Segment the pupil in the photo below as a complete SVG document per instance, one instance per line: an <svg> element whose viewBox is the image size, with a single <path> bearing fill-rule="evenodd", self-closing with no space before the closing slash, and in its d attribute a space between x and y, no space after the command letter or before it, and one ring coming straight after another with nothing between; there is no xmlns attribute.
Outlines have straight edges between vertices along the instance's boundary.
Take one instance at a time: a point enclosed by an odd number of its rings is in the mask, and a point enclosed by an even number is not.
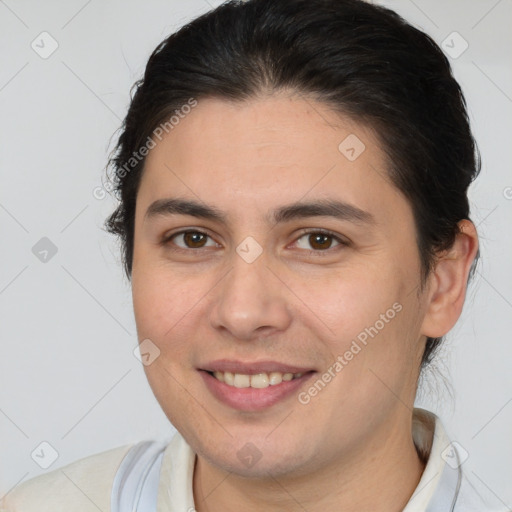
<svg viewBox="0 0 512 512"><path fill-rule="evenodd" d="M190 232L186 233L184 238L185 238L187 244L189 244L193 245L198 243L201 244L201 242L204 237L205 236L200 233L194 232Z"/></svg>
<svg viewBox="0 0 512 512"><path fill-rule="evenodd" d="M313 240L312 245L313 247L316 244L321 246L320 248L328 248L330 245L330 243L325 247L325 241L326 243L329 239L329 235L321 234L314 234L316 235L312 235Z"/></svg>

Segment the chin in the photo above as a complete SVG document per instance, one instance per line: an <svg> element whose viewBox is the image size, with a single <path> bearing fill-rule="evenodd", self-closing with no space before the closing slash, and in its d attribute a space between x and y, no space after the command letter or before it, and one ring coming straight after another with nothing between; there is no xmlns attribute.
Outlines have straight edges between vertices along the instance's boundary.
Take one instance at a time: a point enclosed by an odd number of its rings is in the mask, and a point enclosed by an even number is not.
<svg viewBox="0 0 512 512"><path fill-rule="evenodd" d="M307 456L299 446L284 446L282 442L265 442L265 434L260 437L255 436L251 439L248 435L245 441L236 441L232 439L223 445L216 443L201 446L193 449L211 465L223 470L245 478L266 479L271 477L275 478L291 474L300 474L306 466L310 472L310 463Z"/></svg>

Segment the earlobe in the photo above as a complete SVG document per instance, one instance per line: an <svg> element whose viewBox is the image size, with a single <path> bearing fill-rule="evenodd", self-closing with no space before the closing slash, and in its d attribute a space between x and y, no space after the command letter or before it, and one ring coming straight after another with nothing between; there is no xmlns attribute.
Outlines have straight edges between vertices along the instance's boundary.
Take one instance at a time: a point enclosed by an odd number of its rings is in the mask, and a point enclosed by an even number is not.
<svg viewBox="0 0 512 512"><path fill-rule="evenodd" d="M478 237L475 226L471 221L464 219L459 222L459 232L452 247L440 254L435 267L430 278L427 307L422 326L422 334L429 337L440 337L444 335L454 326L462 311L466 294L467 282L470 270L478 250Z"/></svg>

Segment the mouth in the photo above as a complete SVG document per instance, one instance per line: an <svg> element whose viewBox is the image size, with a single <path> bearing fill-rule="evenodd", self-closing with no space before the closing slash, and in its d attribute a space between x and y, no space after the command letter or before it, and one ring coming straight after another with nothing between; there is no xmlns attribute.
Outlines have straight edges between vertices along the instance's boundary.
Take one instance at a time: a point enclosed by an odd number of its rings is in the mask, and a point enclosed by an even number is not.
<svg viewBox="0 0 512 512"><path fill-rule="evenodd" d="M280 372L265 372L254 374L247 374L218 371L209 371L208 373L218 381L226 384L226 385L240 389L247 388L263 389L281 384L282 382L286 382L301 378L306 372L293 373L289 372L284 373Z"/></svg>
<svg viewBox="0 0 512 512"><path fill-rule="evenodd" d="M241 411L262 411L297 394L300 388L316 374L315 370L279 364L266 363L242 364L229 361L219 361L206 368L197 368L206 387L215 399L225 405Z"/></svg>

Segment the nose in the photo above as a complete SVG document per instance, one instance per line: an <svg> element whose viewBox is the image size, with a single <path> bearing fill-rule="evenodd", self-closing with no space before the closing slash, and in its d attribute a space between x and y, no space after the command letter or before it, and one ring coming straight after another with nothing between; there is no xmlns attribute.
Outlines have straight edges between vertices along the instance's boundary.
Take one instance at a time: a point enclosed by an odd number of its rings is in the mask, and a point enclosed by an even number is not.
<svg viewBox="0 0 512 512"><path fill-rule="evenodd" d="M277 332L286 330L291 322L291 316L287 300L286 287L276 274L268 265L266 258L262 255L255 261L248 263L236 253L233 258L233 264L229 272L216 288L216 294L213 299L210 315L210 322L213 328L229 332L235 339L248 341L261 337L265 337Z"/></svg>

